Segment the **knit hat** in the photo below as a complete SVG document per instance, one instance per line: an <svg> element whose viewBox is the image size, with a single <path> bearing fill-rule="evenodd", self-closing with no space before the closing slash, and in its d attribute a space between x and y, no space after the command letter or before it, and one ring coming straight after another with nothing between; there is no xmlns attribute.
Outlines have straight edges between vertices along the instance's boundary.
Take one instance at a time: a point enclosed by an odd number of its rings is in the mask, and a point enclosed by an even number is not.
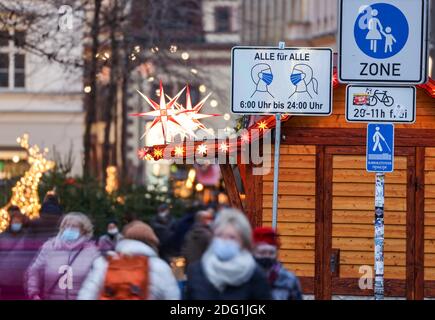
<svg viewBox="0 0 435 320"><path fill-rule="evenodd" d="M254 229L253 234L253 239L254 245L257 245L263 243L279 247L280 243L279 242L279 237L275 230L273 228L269 227L258 227Z"/></svg>
<svg viewBox="0 0 435 320"><path fill-rule="evenodd" d="M155 234L152 228L147 224L139 220L135 220L126 225L123 229L123 234L124 238L128 239L137 240L142 242L150 246L157 251L159 246L159 240Z"/></svg>

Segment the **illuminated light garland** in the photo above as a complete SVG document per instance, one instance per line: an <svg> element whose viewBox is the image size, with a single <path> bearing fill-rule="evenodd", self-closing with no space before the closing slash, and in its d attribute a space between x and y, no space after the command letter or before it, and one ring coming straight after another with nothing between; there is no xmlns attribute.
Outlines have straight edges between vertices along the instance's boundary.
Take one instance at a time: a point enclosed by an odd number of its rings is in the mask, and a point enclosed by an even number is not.
<svg viewBox="0 0 435 320"><path fill-rule="evenodd" d="M48 150L41 152L37 145L30 147L28 142L29 136L25 133L23 136L17 139L17 143L28 152L28 157L27 162L29 163L30 167L12 189L12 196L8 204L4 207L0 209L0 232L3 232L9 226L9 218L7 210L11 206L18 206L22 213L31 219L38 218L41 207L38 194L38 186L43 174L55 167L55 163L46 159L45 157Z"/></svg>
<svg viewBox="0 0 435 320"><path fill-rule="evenodd" d="M118 179L117 170L116 166L108 166L106 169L106 174L107 172L106 179L106 185L105 189L108 194L111 194L117 190L118 190L119 184Z"/></svg>
<svg viewBox="0 0 435 320"><path fill-rule="evenodd" d="M245 143L249 143L250 139L250 136L248 132L244 132L246 133L242 134L240 139L241 139L242 144Z"/></svg>
<svg viewBox="0 0 435 320"><path fill-rule="evenodd" d="M229 147L227 143L226 142L222 142L219 147L219 148L221 151L222 152L226 153L229 149Z"/></svg>
<svg viewBox="0 0 435 320"><path fill-rule="evenodd" d="M158 148L157 148L153 150L153 155L155 159L159 159L163 157L163 150Z"/></svg>
<svg viewBox="0 0 435 320"><path fill-rule="evenodd" d="M219 151L225 153L232 149L237 150L237 148L241 147L245 144L249 144L256 140L261 138L266 132L274 128L276 123L275 116L265 116L260 119L249 127L235 142L225 140L215 139L214 141ZM156 145L148 147L144 147L138 150L138 155L141 160L154 160L156 161L164 158L162 154L175 155L175 148L171 145L167 144L165 145ZM193 152L203 156L207 154L208 145L203 142L197 141L192 149L187 148L187 144L184 150L183 157L191 157ZM287 121L292 116L288 115L282 115L282 122ZM154 152L157 148L158 150L156 154Z"/></svg>
<svg viewBox="0 0 435 320"><path fill-rule="evenodd" d="M184 152L184 148L181 146L176 146L174 150L175 156L179 156L179 157L183 156Z"/></svg>
<svg viewBox="0 0 435 320"><path fill-rule="evenodd" d="M268 127L266 121L262 121L258 123L258 129L263 130L263 131L267 129Z"/></svg>
<svg viewBox="0 0 435 320"><path fill-rule="evenodd" d="M7 229L9 225L10 219L7 209L7 207L5 207L0 209L0 233Z"/></svg>
<svg viewBox="0 0 435 320"><path fill-rule="evenodd" d="M207 153L207 145L203 144L202 144L198 146L197 149L197 153L201 155L206 155Z"/></svg>

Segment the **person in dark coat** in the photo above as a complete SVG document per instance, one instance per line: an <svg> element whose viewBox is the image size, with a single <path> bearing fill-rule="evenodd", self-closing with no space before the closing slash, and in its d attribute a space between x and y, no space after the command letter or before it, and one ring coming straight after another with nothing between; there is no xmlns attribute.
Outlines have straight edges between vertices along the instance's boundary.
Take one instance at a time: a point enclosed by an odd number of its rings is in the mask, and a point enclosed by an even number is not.
<svg viewBox="0 0 435 320"><path fill-rule="evenodd" d="M110 251L114 251L116 246L119 241L123 238L121 233L119 231L119 224L117 220L116 219L112 219L108 221L106 234L102 235L99 239L98 242L98 246L103 255Z"/></svg>
<svg viewBox="0 0 435 320"><path fill-rule="evenodd" d="M42 204L40 212L40 217L32 221L29 225L29 234L32 239L35 246L38 246L38 250L48 239L56 236L58 232L59 225L63 217L63 210L59 203L59 199L55 194L51 193L47 193Z"/></svg>
<svg viewBox="0 0 435 320"><path fill-rule="evenodd" d="M271 291L265 276L263 272L254 259L251 253L252 245L252 231L249 222L243 213L235 209L226 209L219 213L213 227L213 231L214 237L209 247L200 260L188 267L185 297L188 300L267 300L271 299Z"/></svg>
<svg viewBox="0 0 435 320"><path fill-rule="evenodd" d="M175 226L174 231L169 241L174 256L179 256L181 253L182 246L188 233L193 227L195 223L196 215L198 211L206 210L206 207L196 202L193 206L187 209L185 214L178 220Z"/></svg>
<svg viewBox="0 0 435 320"><path fill-rule="evenodd" d="M213 235L211 228L211 224L214 218L213 213L209 210L203 210L197 212L196 217L196 223L192 228L187 234L181 251L181 255L185 258L186 262L186 266L201 259L202 256L207 249L212 239Z"/></svg>
<svg viewBox="0 0 435 320"><path fill-rule="evenodd" d="M0 234L0 300L25 300L27 297L25 293L24 280L25 271L30 264L36 252L31 246L31 242L28 238L28 232L26 224L27 218L21 212L19 208L15 206L11 206L8 211L10 218L10 224L8 229L4 232Z"/></svg>
<svg viewBox="0 0 435 320"><path fill-rule="evenodd" d="M277 233L271 227L259 227L254 230L253 236L254 240L254 256L257 262L266 273L270 285L272 290L272 296L274 300L302 300L302 292L299 280L294 274L286 269L277 259L277 255L279 244L279 238Z"/></svg>
<svg viewBox="0 0 435 320"><path fill-rule="evenodd" d="M175 219L170 212L170 207L166 204L161 204L157 210L157 215L150 221L150 225L158 238L160 243L159 253L161 257L165 260L169 262L171 257L174 256L171 239L173 235L176 223L176 219Z"/></svg>

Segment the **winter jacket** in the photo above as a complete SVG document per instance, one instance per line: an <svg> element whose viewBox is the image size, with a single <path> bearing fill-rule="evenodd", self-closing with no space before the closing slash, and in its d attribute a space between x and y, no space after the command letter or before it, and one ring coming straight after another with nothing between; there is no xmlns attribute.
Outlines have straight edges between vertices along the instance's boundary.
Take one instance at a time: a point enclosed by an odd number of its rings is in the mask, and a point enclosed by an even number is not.
<svg viewBox="0 0 435 320"><path fill-rule="evenodd" d="M75 245L71 246L65 244L57 237L48 240L42 247L38 255L27 271L27 289L29 297L33 298L38 295L41 299L52 300L75 300L79 290L83 282L91 268L93 261L100 255L98 249L94 243L88 239L83 237L77 241ZM76 255L75 261L71 262Z"/></svg>
<svg viewBox="0 0 435 320"><path fill-rule="evenodd" d="M270 269L267 275L270 284L272 289L272 296L274 300L302 300L302 292L299 280L293 273L284 268L282 264L278 262Z"/></svg>
<svg viewBox="0 0 435 320"><path fill-rule="evenodd" d="M271 292L265 276L262 270L257 265L248 281L238 286L228 286L222 291L218 290L209 280L206 276L203 267L202 261L198 261L188 267L186 290L186 300L267 300L271 299Z"/></svg>
<svg viewBox="0 0 435 320"><path fill-rule="evenodd" d="M207 249L212 239L213 235L212 231L208 226L201 224L196 224L187 234L181 251L181 255L185 257L187 266L201 259L202 256Z"/></svg>
<svg viewBox="0 0 435 320"><path fill-rule="evenodd" d="M29 237L27 229L24 229L18 233L13 233L8 230L1 234L0 235L0 300L22 300L27 298L24 288L24 276L28 267L39 250L39 246L32 241Z"/></svg>
<svg viewBox="0 0 435 320"><path fill-rule="evenodd" d="M149 246L140 241L128 239L122 239L117 245L115 249L117 253L127 255L141 255L149 257L150 287L150 300L176 300L180 299L180 291L176 280L169 265L164 261L158 257L157 253ZM100 257L95 261L89 274L83 284L78 295L78 300L98 300L104 287L105 278L108 266L108 262L104 257Z"/></svg>

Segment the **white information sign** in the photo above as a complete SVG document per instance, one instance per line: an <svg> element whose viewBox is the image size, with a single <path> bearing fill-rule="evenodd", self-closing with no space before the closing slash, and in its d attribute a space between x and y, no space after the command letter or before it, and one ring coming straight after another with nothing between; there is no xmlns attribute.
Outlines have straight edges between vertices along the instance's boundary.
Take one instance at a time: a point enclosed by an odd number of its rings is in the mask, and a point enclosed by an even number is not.
<svg viewBox="0 0 435 320"><path fill-rule="evenodd" d="M393 87L385 86L348 85L346 92L346 120L349 122L378 122L401 123L414 123L416 119L416 89L412 86L397 86Z"/></svg>
<svg viewBox="0 0 435 320"><path fill-rule="evenodd" d="M232 52L232 112L247 114L266 114L281 113L297 115L322 116L330 115L332 111L332 48L286 48L282 49L262 47L233 47Z"/></svg>

